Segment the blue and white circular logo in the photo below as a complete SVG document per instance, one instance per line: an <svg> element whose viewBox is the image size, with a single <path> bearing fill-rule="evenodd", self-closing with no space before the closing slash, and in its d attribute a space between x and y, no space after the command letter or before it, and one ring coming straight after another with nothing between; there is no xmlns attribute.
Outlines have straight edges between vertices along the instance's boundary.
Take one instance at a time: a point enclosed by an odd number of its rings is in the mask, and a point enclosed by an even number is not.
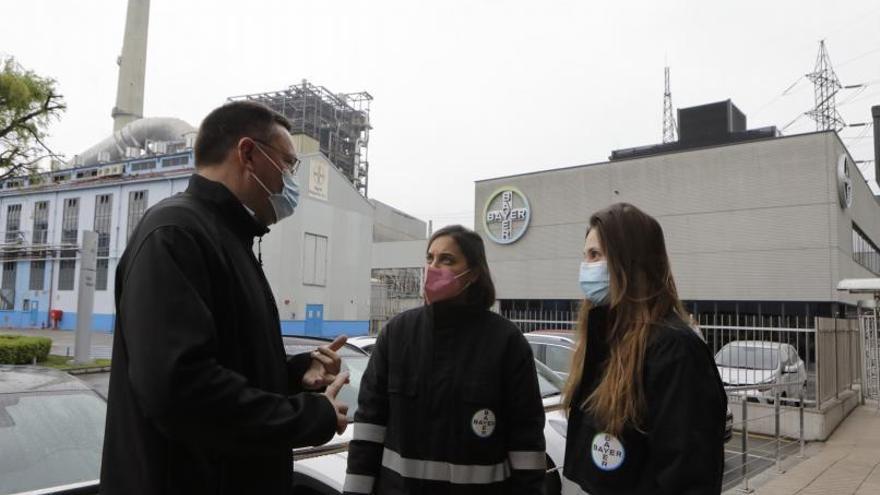
<svg viewBox="0 0 880 495"><path fill-rule="evenodd" d="M500 189L493 193L486 202L483 214L483 223L486 235L494 242L500 244L510 244L515 242L525 234L529 224L531 210L527 199L523 193L516 188L508 186Z"/></svg>
<svg viewBox="0 0 880 495"><path fill-rule="evenodd" d="M496 417L493 411L489 409L483 409L478 411L473 415L471 423L472 429L477 436L481 438L487 438L493 434L496 424Z"/></svg>
<svg viewBox="0 0 880 495"><path fill-rule="evenodd" d="M594 464L600 469L604 471L612 471L618 469L623 463L625 459L625 450L620 440L613 435L606 433L597 433L592 440L591 455Z"/></svg>

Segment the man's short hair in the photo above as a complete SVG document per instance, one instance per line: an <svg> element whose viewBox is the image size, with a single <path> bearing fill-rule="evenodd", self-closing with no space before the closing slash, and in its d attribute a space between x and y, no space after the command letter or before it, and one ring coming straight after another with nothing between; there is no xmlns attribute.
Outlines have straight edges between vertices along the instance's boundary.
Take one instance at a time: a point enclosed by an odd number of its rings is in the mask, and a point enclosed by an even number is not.
<svg viewBox="0 0 880 495"><path fill-rule="evenodd" d="M290 121L285 117L262 104L254 101L241 100L228 103L215 109L205 117L200 126L194 147L195 163L197 167L208 166L223 162L232 148L243 136L268 141L271 136L272 129L275 124L280 125L289 132L292 128Z"/></svg>

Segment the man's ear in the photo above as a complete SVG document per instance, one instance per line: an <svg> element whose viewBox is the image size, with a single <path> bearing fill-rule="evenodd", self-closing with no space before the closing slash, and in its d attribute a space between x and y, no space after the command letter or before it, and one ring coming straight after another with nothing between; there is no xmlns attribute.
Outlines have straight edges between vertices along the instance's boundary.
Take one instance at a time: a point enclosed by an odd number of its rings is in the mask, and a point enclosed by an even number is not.
<svg viewBox="0 0 880 495"><path fill-rule="evenodd" d="M246 137L242 137L237 141L234 152L237 158L242 167L251 172L254 172L253 157L255 145L254 141L250 138Z"/></svg>

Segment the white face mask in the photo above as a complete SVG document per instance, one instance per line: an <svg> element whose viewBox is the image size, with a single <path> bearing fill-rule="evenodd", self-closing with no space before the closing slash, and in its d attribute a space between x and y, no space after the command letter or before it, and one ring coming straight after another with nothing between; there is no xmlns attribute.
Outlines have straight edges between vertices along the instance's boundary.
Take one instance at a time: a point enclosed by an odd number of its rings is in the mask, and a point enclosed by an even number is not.
<svg viewBox="0 0 880 495"><path fill-rule="evenodd" d="M268 195L268 199L275 215L275 221L271 223L276 223L292 215L298 203L299 197L299 187L294 176L277 165L277 163L266 153L258 143L256 143L257 148L272 164L282 175L283 187L281 193L273 193L253 172L251 175L261 187L265 190Z"/></svg>

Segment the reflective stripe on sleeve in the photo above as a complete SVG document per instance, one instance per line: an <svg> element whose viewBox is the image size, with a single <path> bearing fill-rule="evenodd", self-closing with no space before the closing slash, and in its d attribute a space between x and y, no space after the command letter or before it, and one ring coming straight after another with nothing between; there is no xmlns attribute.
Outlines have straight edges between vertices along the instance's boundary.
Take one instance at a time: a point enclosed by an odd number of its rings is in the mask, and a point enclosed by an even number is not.
<svg viewBox="0 0 880 495"><path fill-rule="evenodd" d="M509 451L508 456L511 469L516 470L546 470L547 466L545 452L541 451Z"/></svg>
<svg viewBox="0 0 880 495"><path fill-rule="evenodd" d="M392 450L385 448L383 454L382 463L384 467L397 473L403 477L415 479L448 482L454 484L489 484L503 481L510 477L510 467L508 461L491 465L468 465L447 463L447 462L405 458Z"/></svg>
<svg viewBox="0 0 880 495"><path fill-rule="evenodd" d="M344 484L343 492L347 492L365 494L371 494L375 480L374 476L360 475L347 473Z"/></svg>
<svg viewBox="0 0 880 495"><path fill-rule="evenodd" d="M354 422L353 440L359 440L383 444L384 443L386 432L386 428L387 427L368 423L364 423Z"/></svg>

